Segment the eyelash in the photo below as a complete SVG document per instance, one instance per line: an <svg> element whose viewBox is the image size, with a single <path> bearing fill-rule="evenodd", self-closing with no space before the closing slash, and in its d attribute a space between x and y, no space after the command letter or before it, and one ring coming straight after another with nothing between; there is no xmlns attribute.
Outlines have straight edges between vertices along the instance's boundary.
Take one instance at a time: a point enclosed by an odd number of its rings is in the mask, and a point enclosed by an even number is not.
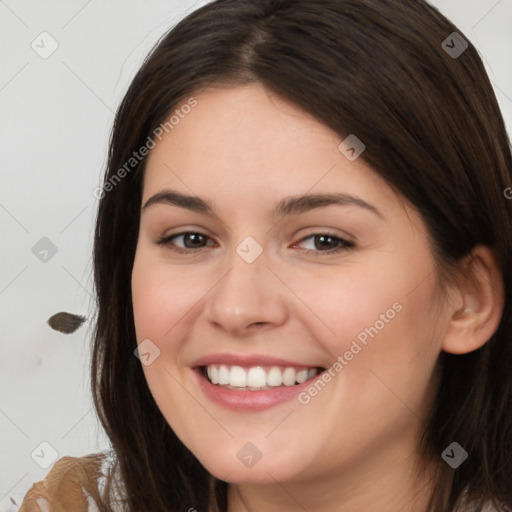
<svg viewBox="0 0 512 512"><path fill-rule="evenodd" d="M298 241L295 245L313 237L319 236L331 238L338 242L339 246L333 249L322 251L310 249L304 249L305 253L309 255L329 255L354 248L355 244L352 242L330 233L324 232L310 234ZM174 251L183 254L196 253L207 247L191 248L183 248L175 246L171 243L173 239L189 234L200 235L204 237L209 238L206 234L194 231L187 231L167 236L159 237L156 241L156 245L169 246Z"/></svg>

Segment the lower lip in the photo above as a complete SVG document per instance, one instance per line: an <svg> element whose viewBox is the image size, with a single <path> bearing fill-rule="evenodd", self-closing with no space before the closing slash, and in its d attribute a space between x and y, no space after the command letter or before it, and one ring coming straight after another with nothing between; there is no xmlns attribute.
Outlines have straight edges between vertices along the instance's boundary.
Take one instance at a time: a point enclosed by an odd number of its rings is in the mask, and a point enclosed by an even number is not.
<svg viewBox="0 0 512 512"><path fill-rule="evenodd" d="M318 379L319 374L303 383L292 386L281 386L274 389L258 391L237 391L212 384L203 374L200 368L195 368L194 371L200 387L204 394L212 401L229 409L241 411L261 411L291 400L297 397L298 394L308 388L314 380Z"/></svg>

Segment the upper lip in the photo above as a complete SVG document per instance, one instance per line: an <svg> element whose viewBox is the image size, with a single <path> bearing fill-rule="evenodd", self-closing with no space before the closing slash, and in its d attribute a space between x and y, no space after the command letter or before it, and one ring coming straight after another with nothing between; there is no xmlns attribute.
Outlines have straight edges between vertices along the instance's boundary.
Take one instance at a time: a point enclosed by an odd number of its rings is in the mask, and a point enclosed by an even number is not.
<svg viewBox="0 0 512 512"><path fill-rule="evenodd" d="M307 364L303 363L270 356L268 354L262 355L241 355L225 353L220 353L218 354L212 354L201 357L192 362L191 367L200 367L215 364L221 364L231 366L251 367L256 366L277 366L303 368L318 368L322 366L308 363Z"/></svg>

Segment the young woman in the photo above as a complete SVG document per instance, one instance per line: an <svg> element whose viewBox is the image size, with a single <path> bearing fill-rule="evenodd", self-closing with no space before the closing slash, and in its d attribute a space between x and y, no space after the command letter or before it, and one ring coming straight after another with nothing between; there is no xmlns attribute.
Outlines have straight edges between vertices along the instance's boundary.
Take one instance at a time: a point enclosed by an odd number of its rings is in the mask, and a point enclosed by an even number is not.
<svg viewBox="0 0 512 512"><path fill-rule="evenodd" d="M52 470L54 480L28 494L21 511L53 509L65 491L49 493L59 485L82 489L75 497L76 510L93 510L93 499L101 511L325 511L434 512L512 510L512 203L507 192L512 185L512 158L505 126L481 60L468 39L428 3L416 0L217 0L188 15L159 42L133 81L119 109L114 125L104 185L100 191L94 257L98 312L92 367L93 390L97 410L113 447L108 465L100 454L82 459L63 458Z"/></svg>

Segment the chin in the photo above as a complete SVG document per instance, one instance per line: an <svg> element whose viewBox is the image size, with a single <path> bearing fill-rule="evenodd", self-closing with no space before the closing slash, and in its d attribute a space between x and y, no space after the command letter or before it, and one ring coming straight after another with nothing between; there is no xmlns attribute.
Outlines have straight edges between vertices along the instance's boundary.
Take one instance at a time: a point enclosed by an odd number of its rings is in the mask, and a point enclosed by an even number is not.
<svg viewBox="0 0 512 512"><path fill-rule="evenodd" d="M204 468L217 479L232 483L243 484L275 484L277 480L278 482L293 480L303 473L305 467L297 465L297 452L292 449L289 450L290 456L282 460L276 457L270 449L268 455L263 455L258 460L255 452L252 461L249 454L251 449L247 449L238 456L227 455L231 450L226 449L216 457L211 452L205 457L199 459Z"/></svg>

